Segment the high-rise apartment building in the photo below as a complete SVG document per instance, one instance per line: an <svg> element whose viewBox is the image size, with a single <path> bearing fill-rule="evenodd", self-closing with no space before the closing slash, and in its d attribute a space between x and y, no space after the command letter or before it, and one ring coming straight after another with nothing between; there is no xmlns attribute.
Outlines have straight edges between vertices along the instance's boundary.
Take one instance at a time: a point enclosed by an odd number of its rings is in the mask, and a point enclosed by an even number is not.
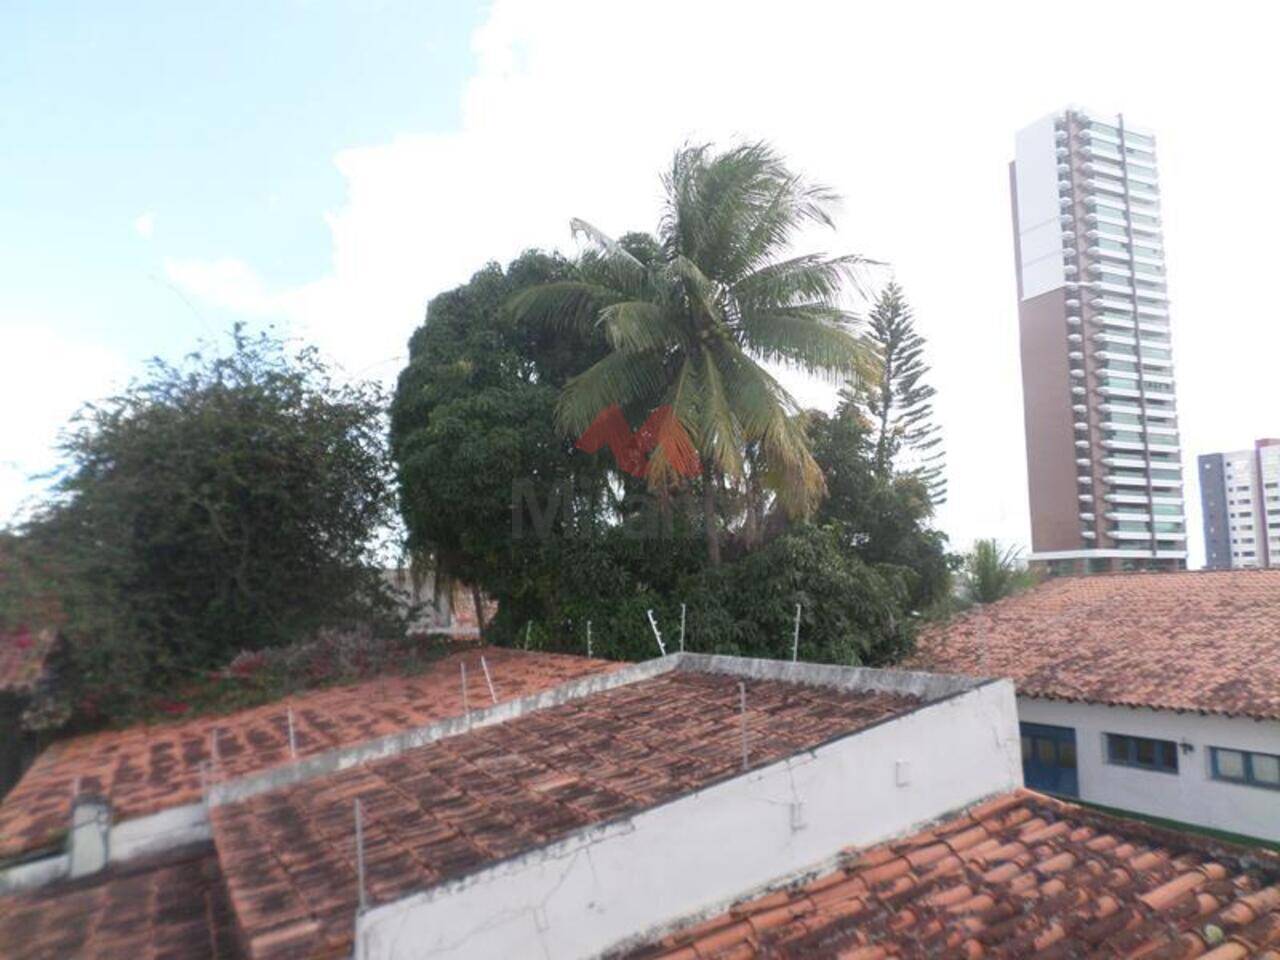
<svg viewBox="0 0 1280 960"><path fill-rule="evenodd" d="M1032 560L1066 570L1181 569L1186 565L1186 530L1154 136L1129 125L1124 118L1070 109L1032 124L1018 133L1011 175L1032 538Z"/></svg>
<svg viewBox="0 0 1280 960"><path fill-rule="evenodd" d="M1280 567L1280 439L1260 439L1252 450L1207 454L1198 457L1207 569Z"/></svg>

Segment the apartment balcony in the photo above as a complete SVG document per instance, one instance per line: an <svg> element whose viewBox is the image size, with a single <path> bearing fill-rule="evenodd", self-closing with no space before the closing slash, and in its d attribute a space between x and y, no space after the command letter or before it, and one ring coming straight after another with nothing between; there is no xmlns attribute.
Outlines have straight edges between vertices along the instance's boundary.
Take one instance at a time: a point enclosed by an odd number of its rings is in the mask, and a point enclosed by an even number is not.
<svg viewBox="0 0 1280 960"><path fill-rule="evenodd" d="M1133 399L1141 399L1141 393L1135 389L1122 388L1106 386L1102 386L1096 389L1099 394L1105 397L1117 397Z"/></svg>
<svg viewBox="0 0 1280 960"><path fill-rule="evenodd" d="M1145 236L1160 236L1162 228L1160 223L1148 224L1135 220L1130 223L1132 231L1136 234L1142 234Z"/></svg>
<svg viewBox="0 0 1280 960"><path fill-rule="evenodd" d="M1119 137L1110 133L1090 127L1085 127L1079 131L1079 138L1086 143L1092 143L1096 141L1106 144L1113 144L1119 147Z"/></svg>
<svg viewBox="0 0 1280 960"><path fill-rule="evenodd" d="M1085 396L1087 392L1086 388L1082 386L1075 386L1071 388L1072 394L1078 396Z"/></svg>
<svg viewBox="0 0 1280 960"><path fill-rule="evenodd" d="M1059 224L1065 227L1071 225L1074 221L1074 215L1067 213L1063 213L1059 215Z"/></svg>
<svg viewBox="0 0 1280 960"><path fill-rule="evenodd" d="M1085 493L1078 495L1078 499L1082 502L1088 503L1092 503L1094 500L1094 495Z"/></svg>
<svg viewBox="0 0 1280 960"><path fill-rule="evenodd" d="M1096 519L1096 515L1092 512L1081 512L1079 515L1080 519L1087 522L1092 522Z"/></svg>
<svg viewBox="0 0 1280 960"><path fill-rule="evenodd" d="M1145 453L1146 447L1142 442L1125 441L1108 439L1102 439L1102 445L1110 450L1127 451ZM1104 458L1104 463L1109 461Z"/></svg>
<svg viewBox="0 0 1280 960"><path fill-rule="evenodd" d="M1103 258L1123 264L1127 267L1130 258L1128 253L1124 251L1117 251L1105 248L1096 245L1092 245L1086 248L1087 255L1091 257Z"/></svg>
<svg viewBox="0 0 1280 960"><path fill-rule="evenodd" d="M1104 498L1108 503L1131 504L1136 504L1141 505L1145 508L1148 503L1148 497L1144 494L1122 492L1118 493L1114 493L1105 494Z"/></svg>
<svg viewBox="0 0 1280 960"><path fill-rule="evenodd" d="M1091 540L1096 539L1096 533L1091 530L1081 530L1081 536L1087 540Z"/></svg>
<svg viewBox="0 0 1280 960"><path fill-rule="evenodd" d="M1104 474L1103 481L1107 484L1114 487L1132 487L1146 489L1148 480L1144 477L1135 477L1124 475Z"/></svg>
<svg viewBox="0 0 1280 960"><path fill-rule="evenodd" d="M1148 512L1137 512L1117 510L1104 512L1104 517L1108 520L1120 522L1152 522L1152 515Z"/></svg>
<svg viewBox="0 0 1280 960"><path fill-rule="evenodd" d="M1124 469L1134 469L1145 470L1149 465L1146 457L1127 457L1119 455L1113 455L1102 458L1102 463L1107 466Z"/></svg>
<svg viewBox="0 0 1280 960"><path fill-rule="evenodd" d="M1108 345L1104 344L1104 349L1100 349L1095 352L1095 357L1105 361L1109 361L1136 364L1138 358L1136 354L1122 352L1112 349L1106 349Z"/></svg>
<svg viewBox="0 0 1280 960"><path fill-rule="evenodd" d="M1132 304L1128 301L1100 296L1096 296L1090 300L1090 305L1097 310L1111 310L1119 312L1132 312Z"/></svg>
<svg viewBox="0 0 1280 960"><path fill-rule="evenodd" d="M1087 190L1097 193L1104 193L1113 196L1123 198L1126 192L1124 184L1108 181L1094 177L1085 178L1084 185Z"/></svg>
<svg viewBox="0 0 1280 960"><path fill-rule="evenodd" d="M1082 335L1078 333L1073 332L1068 334L1067 339L1070 344L1080 344L1084 341Z"/></svg>

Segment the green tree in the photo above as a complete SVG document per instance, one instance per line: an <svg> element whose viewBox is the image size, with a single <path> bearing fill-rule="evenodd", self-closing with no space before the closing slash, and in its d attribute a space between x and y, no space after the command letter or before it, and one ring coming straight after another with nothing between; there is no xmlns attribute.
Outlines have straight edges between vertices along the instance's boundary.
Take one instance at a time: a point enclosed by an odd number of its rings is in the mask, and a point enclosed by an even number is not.
<svg viewBox="0 0 1280 960"><path fill-rule="evenodd" d="M577 219L572 228L593 246L580 262L578 276L530 288L512 300L520 318L552 330L603 331L610 352L566 384L557 402L556 421L561 430L576 438L616 404L633 423L666 406L674 416L648 461L647 476L653 489L667 490L693 468L701 472L705 535L709 562L720 564L724 506L717 491L737 487L751 502L773 495L792 516L807 516L823 496L824 479L809 450L804 418L791 395L761 364L765 359L834 378L867 374L872 354L854 330L853 318L840 304L840 296L861 260L856 256L790 255L787 248L799 229L809 225L830 226L834 193L793 173L770 146L752 142L716 154L707 145L682 147L664 178L665 206L654 244L638 253Z"/></svg>
<svg viewBox="0 0 1280 960"><path fill-rule="evenodd" d="M1016 546L1002 547L994 538L975 541L973 550L966 556L964 564L963 596L968 602L982 604L991 603L1018 592L1034 584L1035 577L1022 563L1020 553Z"/></svg>
<svg viewBox="0 0 1280 960"><path fill-rule="evenodd" d="M408 364L400 375L391 411L391 440L400 488L400 510L407 532L409 551L418 565L434 564L438 583L458 578L499 599L507 619L541 617L554 570L546 556L577 524L605 523L616 492L605 459L574 451L573 442L554 428L554 411L560 393L569 378L605 354L604 340L590 333L554 332L519 322L504 305L516 293L533 285L557 282L573 275L573 265L558 257L528 251L505 269L490 263L463 285L431 299L424 322L410 339Z"/></svg>
<svg viewBox="0 0 1280 960"><path fill-rule="evenodd" d="M945 464L939 428L933 421L932 400L937 391L925 381L930 369L924 361L925 341L916 331L912 312L897 284L891 281L879 296L869 316L868 339L874 344L882 360L878 375L862 382L861 393L870 417L875 424L874 463L881 476L888 476L895 471L913 473L925 486L934 506L942 504L946 496Z"/></svg>
<svg viewBox="0 0 1280 960"><path fill-rule="evenodd" d="M814 455L823 472L829 492L816 517L819 523L837 525L846 549L868 564L899 569L907 584L908 610L921 611L950 596L955 559L947 550L947 536L931 526L934 506L921 479L916 474L882 474L875 459L874 429L861 410L854 393L847 389L841 392L841 401L834 415L814 415L811 432Z"/></svg>
<svg viewBox="0 0 1280 960"><path fill-rule="evenodd" d="M208 668L224 666L237 651L294 643L323 627L375 622L388 625L392 609L375 564L376 535L393 517L394 498L385 446L385 400L374 385L336 383L312 349L289 353L270 335L250 337L237 326L230 352L212 358L193 353L180 367L154 360L146 376L115 397L82 409L61 442L66 465L53 497L7 541L24 595L58 598L72 687L109 713L128 709L146 695L189 681ZM20 618L24 612L9 610L0 619Z"/></svg>

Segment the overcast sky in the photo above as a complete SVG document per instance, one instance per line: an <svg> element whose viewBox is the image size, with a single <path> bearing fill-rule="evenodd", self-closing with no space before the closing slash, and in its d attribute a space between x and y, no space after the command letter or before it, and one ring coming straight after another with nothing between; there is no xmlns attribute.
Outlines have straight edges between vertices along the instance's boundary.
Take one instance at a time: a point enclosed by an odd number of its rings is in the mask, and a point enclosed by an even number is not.
<svg viewBox="0 0 1280 960"><path fill-rule="evenodd" d="M492 259L505 261L529 246L573 250L567 220L578 215L615 234L656 224L660 172L681 141L769 138L803 171L845 195L838 230L806 239L813 246L880 259L906 290L929 346L947 452L951 496L938 521L959 548L984 535L1025 544L1029 540L1007 167L1017 128L1071 103L1116 112L1157 133L1184 463L1192 480L1196 453L1250 446L1255 437L1280 434L1280 327L1270 278L1277 247L1277 14L1271 4L1051 3L559 2L478 4L350 0L200 9L190 5L6 4L0 18L0 455L0 516L32 492L28 476L51 465L50 443L65 416L158 353L173 357L238 319L276 323L313 341L350 372L393 380L427 300ZM1193 567L1203 557L1197 488L1187 488ZM803 401L828 405L827 387L800 384Z"/></svg>

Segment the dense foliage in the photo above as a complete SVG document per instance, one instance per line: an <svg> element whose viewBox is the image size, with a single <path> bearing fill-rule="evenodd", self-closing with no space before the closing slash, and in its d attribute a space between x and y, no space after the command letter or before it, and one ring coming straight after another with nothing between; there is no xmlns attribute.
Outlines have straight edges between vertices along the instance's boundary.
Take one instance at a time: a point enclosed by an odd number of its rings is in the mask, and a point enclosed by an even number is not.
<svg viewBox="0 0 1280 960"><path fill-rule="evenodd" d="M930 370L924 360L925 341L915 330L913 314L898 284L890 282L880 294L868 318L868 338L875 346L882 361L878 374L862 381L860 395L875 426L874 463L879 474L886 477L896 471L918 477L935 506L943 504L946 496L945 464L939 428L932 418L932 400L937 391L925 381Z"/></svg>
<svg viewBox="0 0 1280 960"><path fill-rule="evenodd" d="M932 507L918 479L880 476L872 467L868 425L849 397L835 416L807 415L805 439L830 495L809 521L771 509L750 538L741 515L724 526L724 563L714 567L698 544L703 538L700 489L654 490L619 467L607 451L588 456L554 429L553 413L559 388L609 350L603 337L589 329L549 333L539 324L521 322L505 305L522 284L573 275L575 264L530 252L503 269L490 264L464 286L434 298L414 338L393 406L392 441L402 486L401 505L414 553L445 573L477 584L499 602L499 613L486 632L490 641L585 653L589 622L595 654L638 659L659 651L646 616L651 609L670 650L679 642L680 605L684 602L689 649L764 656L790 656L796 604L801 604L800 656L815 660L869 663L890 661L909 646L916 612L950 587L944 537L927 526ZM620 242L644 254L646 237L631 234Z"/></svg>
<svg viewBox="0 0 1280 960"><path fill-rule="evenodd" d="M837 197L827 188L804 181L768 145L754 142L716 153L705 144L679 149L663 182L666 203L654 240L640 252L618 243L581 220L573 228L592 245L572 276L527 288L512 300L516 316L541 330L604 333L609 352L568 381L557 400L558 427L573 438L595 429L617 446L631 433L627 422L650 421L654 432L642 472L654 492L689 487L688 479L700 474L704 533L710 564L720 563L722 534L742 515L749 547L760 543L760 518L772 501L791 517L808 517L824 493L822 475L809 450L804 417L788 391L760 362L766 359L832 378L855 376L870 369L873 353L856 334L852 316L840 303L860 259L852 256L794 255L789 246L802 227L832 225L830 210Z"/></svg>
<svg viewBox="0 0 1280 960"><path fill-rule="evenodd" d="M308 638L321 628L360 623L388 624L392 608L371 553L376 535L386 530L395 505L385 445L385 401L375 387L335 383L311 349L291 353L267 334L250 338L237 327L231 352L207 358L195 353L180 367L153 360L149 373L118 396L83 409L64 436L61 447L67 463L52 499L8 540L9 581L22 589L6 591L0 618L18 622L30 616L23 599L56 596L66 645L66 680L81 704L114 716L134 708L149 695L199 681L205 670L224 666L237 652L285 645Z"/></svg>
<svg viewBox="0 0 1280 960"><path fill-rule="evenodd" d="M964 602L980 604L991 603L1030 587L1035 584L1035 576L1023 563L1018 548L1014 546L1003 547L994 539L976 540L972 551L964 556L961 597Z"/></svg>

